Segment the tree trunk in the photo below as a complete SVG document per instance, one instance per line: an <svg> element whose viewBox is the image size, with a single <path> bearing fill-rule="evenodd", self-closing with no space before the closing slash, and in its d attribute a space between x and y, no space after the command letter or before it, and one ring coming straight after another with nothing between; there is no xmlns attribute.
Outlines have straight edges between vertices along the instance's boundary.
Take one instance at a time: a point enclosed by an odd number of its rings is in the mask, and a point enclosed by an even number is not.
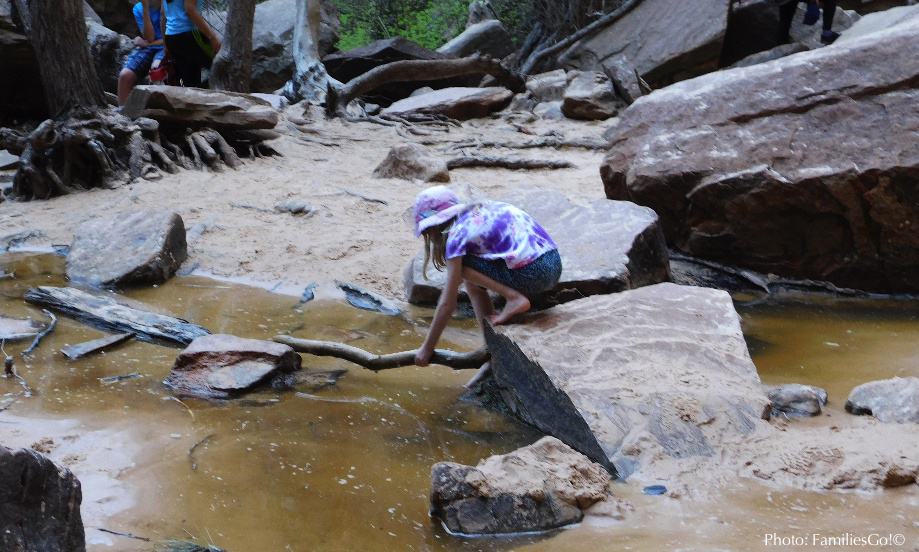
<svg viewBox="0 0 919 552"><path fill-rule="evenodd" d="M321 9L320 0L297 0L297 8L292 47L295 66L293 78L284 86L283 92L286 97L293 102L301 100L306 100L312 103L320 103L324 101L329 79L326 70L319 57L318 48L318 41L321 18Z"/></svg>
<svg viewBox="0 0 919 552"><path fill-rule="evenodd" d="M50 114L54 117L60 116L78 107L102 107L106 105L105 96L90 55L82 0L13 0L36 57Z"/></svg>
<svg viewBox="0 0 919 552"><path fill-rule="evenodd" d="M214 60L211 72L210 81L211 87L218 90L225 90L237 92L249 92L251 81L252 51L252 37L256 0L231 0L228 11L223 46Z"/></svg>

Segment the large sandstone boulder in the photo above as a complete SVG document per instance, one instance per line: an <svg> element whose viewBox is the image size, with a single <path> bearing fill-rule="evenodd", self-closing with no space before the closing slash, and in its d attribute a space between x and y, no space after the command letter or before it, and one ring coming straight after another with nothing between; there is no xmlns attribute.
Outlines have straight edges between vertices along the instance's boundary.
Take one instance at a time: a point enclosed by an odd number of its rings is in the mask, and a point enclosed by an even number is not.
<svg viewBox="0 0 919 552"><path fill-rule="evenodd" d="M432 467L431 515L441 519L450 532L470 535L539 531L551 529L578 522L583 518L583 510L609 497L610 476L602 467L553 437L545 437L533 444L504 455L491 456L474 467L450 462L441 462Z"/></svg>
<svg viewBox="0 0 919 552"><path fill-rule="evenodd" d="M579 73L569 84L564 94L561 108L566 117L575 119L592 120L604 120L616 115L622 105L616 96L613 85L609 77L599 72L584 71Z"/></svg>
<svg viewBox="0 0 919 552"><path fill-rule="evenodd" d="M858 19L848 28L842 30L840 38L834 44L844 44L875 32L883 31L889 28L919 19L919 5L912 5L908 6L899 6L866 15Z"/></svg>
<svg viewBox="0 0 919 552"><path fill-rule="evenodd" d="M184 223L176 212L144 210L131 213L123 213L106 217L95 217L84 223L77 230L67 260L67 276L72 281L93 286L118 287L140 284L157 284L165 281L173 275L187 256L187 249Z"/></svg>
<svg viewBox="0 0 919 552"><path fill-rule="evenodd" d="M528 212L546 229L556 242L562 257L563 271L558 285L537 301L548 304L559 303L597 294L612 293L670 280L668 252L654 211L628 202L601 200L585 204L574 203L561 193L550 191L528 191L510 195L506 200ZM415 304L435 304L445 281L445 274L429 268L427 281L422 276L423 255L419 255L408 266L405 273L405 285L407 300ZM592 239L583 239L586 231Z"/></svg>
<svg viewBox="0 0 919 552"><path fill-rule="evenodd" d="M856 415L871 415L882 422L897 423L903 423L908 422L919 423L919 378L915 377L897 378L874 381L860 385L852 390L845 406L846 410Z"/></svg>
<svg viewBox="0 0 919 552"><path fill-rule="evenodd" d="M421 145L412 143L404 143L393 146L386 157L375 169L373 175L378 178L395 178L409 180L420 180L424 182L450 182L450 176L445 160L433 154Z"/></svg>
<svg viewBox="0 0 919 552"><path fill-rule="evenodd" d="M233 397L256 387L267 385L285 386L293 373L301 369L301 357L289 346L269 341L246 339L224 334L214 334L197 338L178 356L170 373L162 383L179 394L208 398L224 399Z"/></svg>
<svg viewBox="0 0 919 552"><path fill-rule="evenodd" d="M223 130L237 130L270 129L277 125L279 118L278 112L271 106L270 102L249 94L193 88L153 85L136 86L121 111L131 118L144 117L154 119L164 124L174 124L193 127L207 126Z"/></svg>
<svg viewBox="0 0 919 552"><path fill-rule="evenodd" d="M741 265L766 273L830 281L841 286L881 291L919 291L919 233L915 229L919 214L915 183L919 175L919 104L919 57L901 54L919 49L919 19L851 41L763 64L720 72L677 84L643 97L622 113L618 124L607 133L612 147L600 170L608 198L629 200L652 207L661 218L668 241L692 255Z"/></svg>
<svg viewBox="0 0 919 552"><path fill-rule="evenodd" d="M268 0L257 5L253 26L253 53L251 90L269 92L280 89L292 76L294 64L292 50L292 41L296 9L296 0ZM318 47L320 57L326 56L334 50L339 37L340 20L337 8L330 1L324 0L320 2L321 12Z"/></svg>
<svg viewBox="0 0 919 552"><path fill-rule="evenodd" d="M80 481L66 468L56 465L49 459L35 451L26 449L12 450L0 445L0 550L7 552L83 552L85 548L85 536L80 510L82 495Z"/></svg>
<svg viewBox="0 0 919 552"><path fill-rule="evenodd" d="M655 87L717 69L728 20L731 0L700 0L681 2L670 0L643 0L622 18L595 34L575 44L559 58L564 66L583 70L602 71L603 65L623 56L651 85Z"/></svg>
<svg viewBox="0 0 919 552"><path fill-rule="evenodd" d="M501 110L509 104L513 94L510 90L500 87L473 88L469 87L450 87L411 97L395 102L389 107L383 110L383 114L400 115L415 115L419 114L434 115L443 115L454 119L463 120L484 117L493 112Z"/></svg>
<svg viewBox="0 0 919 552"><path fill-rule="evenodd" d="M493 379L508 406L525 421L562 441L623 478L640 469L646 464L666 457L688 462L694 458L724 458L760 428L769 426L760 419L769 415L770 405L746 347L739 319L727 292L665 283L615 294L582 299L529 315L525 324L485 328L486 342L492 354Z"/></svg>
<svg viewBox="0 0 919 552"><path fill-rule="evenodd" d="M501 22L495 19L490 19L469 26L460 34L439 48L436 52L452 57L464 57L478 53L500 59L513 52L514 48L509 34Z"/></svg>

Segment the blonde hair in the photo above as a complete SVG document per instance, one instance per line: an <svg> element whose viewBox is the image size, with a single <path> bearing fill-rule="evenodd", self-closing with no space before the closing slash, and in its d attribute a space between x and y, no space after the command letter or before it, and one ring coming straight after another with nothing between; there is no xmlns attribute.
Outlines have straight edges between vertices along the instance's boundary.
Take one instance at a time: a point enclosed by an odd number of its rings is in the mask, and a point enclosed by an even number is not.
<svg viewBox="0 0 919 552"><path fill-rule="evenodd" d="M424 241L424 253L425 253L422 273L425 280L428 280L427 273L428 264L432 264L436 270L441 271L446 267L446 246L449 230L453 223L454 219L452 218L443 223L426 229L422 234Z"/></svg>

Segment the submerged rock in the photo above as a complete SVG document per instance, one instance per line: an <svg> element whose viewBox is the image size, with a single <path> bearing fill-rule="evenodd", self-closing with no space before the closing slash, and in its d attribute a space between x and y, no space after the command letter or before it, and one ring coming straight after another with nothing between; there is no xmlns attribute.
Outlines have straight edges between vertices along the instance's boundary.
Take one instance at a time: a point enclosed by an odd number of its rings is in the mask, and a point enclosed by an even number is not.
<svg viewBox="0 0 919 552"><path fill-rule="evenodd" d="M600 200L585 204L574 203L563 194L552 191L527 191L514 194L504 199L530 213L544 227L557 243L562 259L563 273L557 286L537 299L537 303L552 304L569 301L591 295L612 293L669 280L669 265L667 249L655 213L651 210L628 202ZM405 272L405 285L407 300L414 304L430 304L436 302L444 283L444 275L429 266L427 281L422 277L423 253L410 262ZM591 240L584 240L584 229L589 229Z"/></svg>
<svg viewBox="0 0 919 552"><path fill-rule="evenodd" d="M575 119L594 120L604 120L616 115L621 105L614 91L613 85L610 79L602 73L586 71L578 74L570 83L565 91L561 108L566 117Z"/></svg>
<svg viewBox="0 0 919 552"><path fill-rule="evenodd" d="M85 536L80 510L82 495L80 481L66 468L55 464L51 460L35 451L26 449L12 450L0 445L0 550L7 552L83 552L85 548Z"/></svg>
<svg viewBox="0 0 919 552"><path fill-rule="evenodd" d="M452 87L442 89L426 94L410 97L396 102L382 111L383 114L398 115L441 115L455 119L462 120L484 117L493 112L499 111L508 105L513 96L511 91L502 87L473 88L469 87Z"/></svg>
<svg viewBox="0 0 919 552"><path fill-rule="evenodd" d="M23 319L13 318L0 314L0 340L11 341L30 339L34 337L44 330L46 326L36 321L29 318Z"/></svg>
<svg viewBox="0 0 919 552"><path fill-rule="evenodd" d="M395 178L409 180L417 179L426 182L450 182L450 177L446 161L435 155L419 144L409 143L402 143L392 147L387 156L375 169L373 175L378 178Z"/></svg>
<svg viewBox="0 0 919 552"><path fill-rule="evenodd" d="M727 458L731 451L765 424L761 420L769 415L770 406L744 341L739 317L728 294L721 291L664 283L611 295L589 297L528 315L525 324L485 328L486 342L492 354L493 376L507 402L520 418L564 442L623 478L655 459L670 458L685 462L694 457Z"/></svg>
<svg viewBox="0 0 919 552"><path fill-rule="evenodd" d="M792 415L815 416L820 414L827 401L827 393L823 388L798 384L786 384L768 390L768 397L772 404L773 414L782 413Z"/></svg>
<svg viewBox="0 0 919 552"><path fill-rule="evenodd" d="M163 383L171 389L181 394L207 398L227 399L262 385L286 386L291 373L301 369L301 357L289 346L269 341L247 339L225 334L214 334L195 339L177 358L171 371Z"/></svg>
<svg viewBox="0 0 919 552"><path fill-rule="evenodd" d="M689 254L793 278L823 280L845 287L885 292L919 292L919 235L914 228L919 212L914 183L919 174L919 141L912 138L919 130L919 58L901 53L919 49L919 20L912 21L841 44L745 68L723 71L676 84L639 99L622 113L618 124L610 130L611 149L600 170L608 198L629 200L653 208L660 217L669 242Z"/></svg>
<svg viewBox="0 0 919 552"><path fill-rule="evenodd" d="M185 228L181 217L176 212L145 210L105 217L95 217L84 223L77 230L67 260L67 276L72 281L93 286L118 287L141 284L156 284L164 282L173 275L187 256Z"/></svg>
<svg viewBox="0 0 919 552"><path fill-rule="evenodd" d="M349 283L337 282L339 289L343 292L348 303L356 308L375 312L390 316L396 316L402 313L400 309L389 301L375 294Z"/></svg>
<svg viewBox="0 0 919 552"><path fill-rule="evenodd" d="M915 377L900 378L896 377L891 379L874 381L860 385L852 390L846 403L845 407L848 412L858 415L872 415L880 421L888 423L919 423L919 378Z"/></svg>
<svg viewBox="0 0 919 552"><path fill-rule="evenodd" d="M450 532L464 534L496 534L548 530L581 521L584 510L609 497L610 476L602 467L553 437L544 437L534 444L504 455L492 456L473 467L450 462L441 462L432 467L431 515L441 519Z"/></svg>

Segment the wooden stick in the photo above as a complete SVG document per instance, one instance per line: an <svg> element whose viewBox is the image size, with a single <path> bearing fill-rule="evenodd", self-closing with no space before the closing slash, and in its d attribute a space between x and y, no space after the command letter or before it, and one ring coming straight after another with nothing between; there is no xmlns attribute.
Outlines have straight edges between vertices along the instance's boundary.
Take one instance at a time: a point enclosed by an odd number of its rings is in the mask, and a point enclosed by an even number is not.
<svg viewBox="0 0 919 552"><path fill-rule="evenodd" d="M41 332L37 334L29 347L21 353L22 356L26 356L32 353L37 347L43 338L54 330L56 326L57 320L56 316L46 309L42 310L51 320L50 324Z"/></svg>
<svg viewBox="0 0 919 552"><path fill-rule="evenodd" d="M552 170L570 168L575 167L571 162L562 160L535 159L489 156L482 156L473 155L453 158L447 161L447 165L448 169L481 167L482 168L502 168L512 170L533 170L548 169Z"/></svg>
<svg viewBox="0 0 919 552"><path fill-rule="evenodd" d="M274 341L288 345L299 352L320 356L329 356L346 360L373 371L377 371L414 365L416 351L412 350L382 355L377 355L356 347L337 342L298 339L288 336L281 335L273 337ZM463 369L478 368L490 359L490 354L485 348L465 353L439 349L435 351L431 359L431 363L446 366L456 370Z"/></svg>

